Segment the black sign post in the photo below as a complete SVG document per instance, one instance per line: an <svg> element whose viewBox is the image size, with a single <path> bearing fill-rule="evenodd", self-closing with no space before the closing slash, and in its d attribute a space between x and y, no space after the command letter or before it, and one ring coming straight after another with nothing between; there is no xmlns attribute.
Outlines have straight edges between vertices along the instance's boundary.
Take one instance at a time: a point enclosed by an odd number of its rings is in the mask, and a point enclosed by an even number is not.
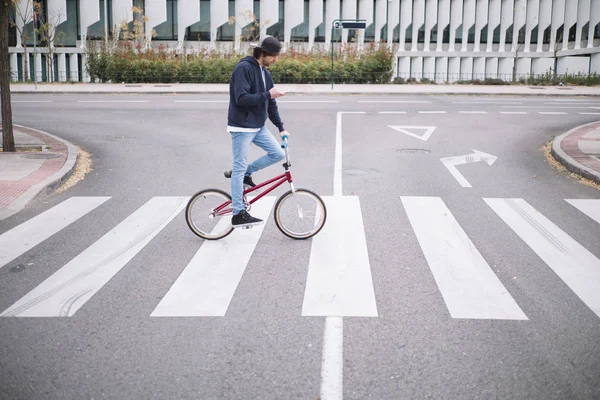
<svg viewBox="0 0 600 400"><path fill-rule="evenodd" d="M333 37L334 29L366 29L366 20L346 19L336 19L332 21L331 42L331 84L333 90L334 77L333 79L334 65L334 52Z"/></svg>

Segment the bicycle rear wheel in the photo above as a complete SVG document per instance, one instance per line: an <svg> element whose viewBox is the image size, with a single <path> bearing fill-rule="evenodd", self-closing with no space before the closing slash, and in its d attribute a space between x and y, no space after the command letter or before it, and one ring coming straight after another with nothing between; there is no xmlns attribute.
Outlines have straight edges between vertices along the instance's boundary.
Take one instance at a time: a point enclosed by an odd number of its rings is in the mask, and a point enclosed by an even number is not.
<svg viewBox="0 0 600 400"><path fill-rule="evenodd" d="M325 205L322 199L315 193L306 189L296 189L294 194L291 190L283 194L278 200L275 206L274 213L274 217L276 225L283 234L294 239L307 239L317 234L322 228L326 220L327 213Z"/></svg>
<svg viewBox="0 0 600 400"><path fill-rule="evenodd" d="M228 235L232 232L233 228L231 224L231 205L224 207L230 210L224 213L214 212L216 208L231 200L231 196L227 193L218 189L208 189L196 193L189 201L186 208L186 221L190 229L197 235L202 238L209 240L215 240L220 239Z"/></svg>

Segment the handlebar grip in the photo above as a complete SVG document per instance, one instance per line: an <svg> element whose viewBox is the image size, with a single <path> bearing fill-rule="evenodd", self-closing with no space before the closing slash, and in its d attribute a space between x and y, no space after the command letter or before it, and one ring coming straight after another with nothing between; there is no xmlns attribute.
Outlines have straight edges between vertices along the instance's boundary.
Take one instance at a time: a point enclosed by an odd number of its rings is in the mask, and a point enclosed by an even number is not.
<svg viewBox="0 0 600 400"><path fill-rule="evenodd" d="M287 135L283 135L282 140L283 138L283 141L281 145L281 148L284 149L288 147L288 142L287 144L288 137Z"/></svg>

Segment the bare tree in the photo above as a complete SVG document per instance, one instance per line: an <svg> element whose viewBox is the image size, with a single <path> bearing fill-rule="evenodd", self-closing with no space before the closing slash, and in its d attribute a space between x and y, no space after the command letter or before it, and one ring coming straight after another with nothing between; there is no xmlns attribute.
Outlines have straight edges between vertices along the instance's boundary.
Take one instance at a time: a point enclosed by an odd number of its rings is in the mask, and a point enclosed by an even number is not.
<svg viewBox="0 0 600 400"><path fill-rule="evenodd" d="M13 133L10 85L10 61L8 49L9 13L11 5L11 0L0 0L0 94L3 140L3 151L8 152L16 152Z"/></svg>
<svg viewBox="0 0 600 400"><path fill-rule="evenodd" d="M39 32L40 44L42 46L47 47L47 57L46 57L48 76L48 82L53 81L54 71L54 63L53 63L56 51L55 45L61 43L64 37L64 32L55 30L61 20L61 16L60 12L55 15L46 17L45 15L40 15L40 27L38 31Z"/></svg>
<svg viewBox="0 0 600 400"><path fill-rule="evenodd" d="M32 0L12 0L10 1L15 12L15 21L11 23L16 29L24 50L24 78L25 82L29 79L29 75L27 47L27 42L29 39L29 33L27 30L27 25L33 22L33 12L40 9L39 3L35 2Z"/></svg>

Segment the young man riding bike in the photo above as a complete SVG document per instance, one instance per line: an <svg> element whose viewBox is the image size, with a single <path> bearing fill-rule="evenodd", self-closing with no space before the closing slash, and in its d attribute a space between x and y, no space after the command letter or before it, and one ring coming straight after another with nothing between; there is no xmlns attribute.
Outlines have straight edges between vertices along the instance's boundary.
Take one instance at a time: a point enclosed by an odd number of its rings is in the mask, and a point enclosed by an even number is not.
<svg viewBox="0 0 600 400"><path fill-rule="evenodd" d="M267 167L283 159L285 154L276 140L266 126L267 117L277 127L282 138L290 135L284 128L275 99L285 94L275 88L271 75L267 68L277 61L281 48L281 43L274 37L267 35L254 45L253 56L248 56L241 59L232 72L229 91L230 95L227 131L231 133L233 156L233 169L224 174L231 179L232 209L232 224L233 228L263 224L263 220L253 217L245 210L243 202L243 192L245 186L255 187L251 175L255 172ZM247 158L251 142L255 144L268 153L248 165Z"/></svg>

